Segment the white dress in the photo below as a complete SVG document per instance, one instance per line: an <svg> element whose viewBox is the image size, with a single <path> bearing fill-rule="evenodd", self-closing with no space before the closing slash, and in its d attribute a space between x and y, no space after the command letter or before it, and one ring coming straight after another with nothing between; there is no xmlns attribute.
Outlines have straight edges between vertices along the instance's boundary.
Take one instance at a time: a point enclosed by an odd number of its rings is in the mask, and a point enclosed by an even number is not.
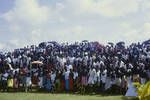
<svg viewBox="0 0 150 100"><path fill-rule="evenodd" d="M100 85L101 78L100 75L100 70L96 73L97 75L97 80Z"/></svg>
<svg viewBox="0 0 150 100"><path fill-rule="evenodd" d="M38 87L39 86L41 89L43 86L43 77L39 77Z"/></svg>
<svg viewBox="0 0 150 100"><path fill-rule="evenodd" d="M27 87L31 86L32 82L31 81L31 77L26 77L26 85Z"/></svg>
<svg viewBox="0 0 150 100"><path fill-rule="evenodd" d="M107 76L107 70L105 70L102 75L101 77L102 83L104 83L105 85Z"/></svg>
<svg viewBox="0 0 150 100"><path fill-rule="evenodd" d="M106 77L106 79L105 90L109 89L111 86L111 78L110 77Z"/></svg>
<svg viewBox="0 0 150 100"><path fill-rule="evenodd" d="M89 75L88 84L94 84L94 75L95 75L93 71L94 70L90 70Z"/></svg>

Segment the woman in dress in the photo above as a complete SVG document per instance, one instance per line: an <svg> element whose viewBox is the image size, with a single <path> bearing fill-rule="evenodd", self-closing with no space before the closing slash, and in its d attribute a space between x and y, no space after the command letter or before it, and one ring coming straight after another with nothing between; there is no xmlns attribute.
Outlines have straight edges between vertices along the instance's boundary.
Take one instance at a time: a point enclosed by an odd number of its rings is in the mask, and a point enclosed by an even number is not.
<svg viewBox="0 0 150 100"><path fill-rule="evenodd" d="M69 87L70 91L73 91L73 85L74 87L73 83L74 85L73 80L73 73L72 69L70 69L69 80Z"/></svg>
<svg viewBox="0 0 150 100"><path fill-rule="evenodd" d="M15 71L14 78L13 77L14 81L13 80L14 84L13 82L14 86L12 87L14 87L14 91L18 91L19 84L18 77L19 79L17 71Z"/></svg>
<svg viewBox="0 0 150 100"><path fill-rule="evenodd" d="M9 93L10 89L14 88L13 87L13 82L14 84L13 80L13 76L11 75L8 76L7 84L7 88L9 90L7 90Z"/></svg>

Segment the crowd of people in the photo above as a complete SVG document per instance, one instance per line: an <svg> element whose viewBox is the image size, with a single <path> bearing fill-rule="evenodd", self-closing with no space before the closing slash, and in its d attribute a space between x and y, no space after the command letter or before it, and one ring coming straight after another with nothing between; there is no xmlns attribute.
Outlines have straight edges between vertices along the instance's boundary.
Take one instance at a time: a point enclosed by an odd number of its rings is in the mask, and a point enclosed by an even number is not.
<svg viewBox="0 0 150 100"><path fill-rule="evenodd" d="M91 42L84 40L86 41L71 43L73 44L63 43L58 43L54 41L48 42L41 42L38 46L34 45L25 47L24 48L16 49L12 52L6 52L8 53L2 52L0 54L0 91L32 91L33 88L36 88L37 91L60 92L77 92L86 93L86 92L90 93L111 92L116 93L123 94L127 91L129 83L135 81L137 81L144 85L150 78L150 40L142 43L134 43L126 47L124 42L119 42L115 44L109 42L107 45L103 45L97 42Z"/></svg>

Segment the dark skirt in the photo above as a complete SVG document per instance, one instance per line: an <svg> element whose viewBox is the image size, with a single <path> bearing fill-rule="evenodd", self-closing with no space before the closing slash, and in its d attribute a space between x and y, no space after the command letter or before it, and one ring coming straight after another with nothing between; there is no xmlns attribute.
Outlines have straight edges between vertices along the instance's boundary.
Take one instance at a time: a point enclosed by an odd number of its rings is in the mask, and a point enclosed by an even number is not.
<svg viewBox="0 0 150 100"><path fill-rule="evenodd" d="M63 91L65 88L65 81L63 80L61 80L61 90Z"/></svg>
<svg viewBox="0 0 150 100"><path fill-rule="evenodd" d="M73 90L73 79L69 79L69 89L72 90Z"/></svg>

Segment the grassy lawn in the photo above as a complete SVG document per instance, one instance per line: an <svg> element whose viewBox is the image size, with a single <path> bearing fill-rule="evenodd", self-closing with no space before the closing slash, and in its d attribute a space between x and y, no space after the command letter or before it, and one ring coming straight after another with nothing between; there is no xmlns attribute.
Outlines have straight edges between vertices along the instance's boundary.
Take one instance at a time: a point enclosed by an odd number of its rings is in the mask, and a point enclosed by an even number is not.
<svg viewBox="0 0 150 100"><path fill-rule="evenodd" d="M93 95L80 95L64 94L58 94L42 93L0 93L0 100L139 100L134 98L127 98L123 96L109 96Z"/></svg>

